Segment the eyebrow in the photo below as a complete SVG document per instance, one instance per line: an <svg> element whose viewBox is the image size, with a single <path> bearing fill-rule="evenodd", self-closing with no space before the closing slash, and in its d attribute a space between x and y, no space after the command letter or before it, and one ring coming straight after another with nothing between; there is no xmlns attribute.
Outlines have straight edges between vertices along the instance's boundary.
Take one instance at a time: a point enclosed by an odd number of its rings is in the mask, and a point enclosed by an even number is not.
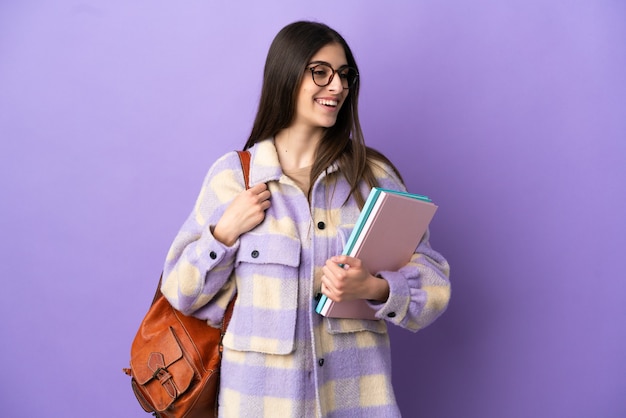
<svg viewBox="0 0 626 418"><path fill-rule="evenodd" d="M335 70L335 71L341 69L345 67L349 67L349 64L344 64L335 69L331 64L325 61L317 60L319 61L313 61L306 65L309 66L323 64L327 65Z"/></svg>

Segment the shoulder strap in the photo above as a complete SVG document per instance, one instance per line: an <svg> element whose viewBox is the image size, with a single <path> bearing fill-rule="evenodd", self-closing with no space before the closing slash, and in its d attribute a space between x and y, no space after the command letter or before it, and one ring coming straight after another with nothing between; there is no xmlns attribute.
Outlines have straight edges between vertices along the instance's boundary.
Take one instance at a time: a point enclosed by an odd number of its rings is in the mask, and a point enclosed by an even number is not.
<svg viewBox="0 0 626 418"><path fill-rule="evenodd" d="M247 150L243 151L237 151L241 163L243 174L245 185L246 190L250 187L249 184L250 159L251 157L250 152Z"/></svg>

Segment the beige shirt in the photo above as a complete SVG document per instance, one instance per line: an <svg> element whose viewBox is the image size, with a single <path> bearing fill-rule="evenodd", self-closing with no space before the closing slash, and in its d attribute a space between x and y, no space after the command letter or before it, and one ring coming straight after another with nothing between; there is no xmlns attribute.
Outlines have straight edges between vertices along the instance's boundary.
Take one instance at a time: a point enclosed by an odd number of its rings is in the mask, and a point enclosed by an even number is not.
<svg viewBox="0 0 626 418"><path fill-rule="evenodd" d="M283 168L283 173L292 179L301 189L307 196L310 188L310 175L312 166L305 167L293 170L284 170Z"/></svg>

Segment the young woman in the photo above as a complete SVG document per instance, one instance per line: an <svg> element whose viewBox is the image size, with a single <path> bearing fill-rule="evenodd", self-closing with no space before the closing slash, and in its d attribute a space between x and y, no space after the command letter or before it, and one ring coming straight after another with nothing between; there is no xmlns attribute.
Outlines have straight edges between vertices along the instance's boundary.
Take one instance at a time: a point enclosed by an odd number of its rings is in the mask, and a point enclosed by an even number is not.
<svg viewBox="0 0 626 418"><path fill-rule="evenodd" d="M209 170L194 208L174 241L166 259L162 291L175 308L220 326L227 303L237 294L234 312L225 337L220 390L220 417L400 417L392 386L388 323L416 331L430 324L446 309L450 295L448 263L429 244L427 232L409 263L398 271L379 272L375 278L358 259L339 255L372 186L406 190L399 173L383 155L365 146L358 118L359 77L357 64L347 43L337 32L322 23L296 22L281 29L268 51L258 113L245 148L251 152L250 188L245 190L239 159L235 151L222 156ZM365 298L376 311L377 320L336 319L322 317L314 311L320 293L336 301Z"/></svg>

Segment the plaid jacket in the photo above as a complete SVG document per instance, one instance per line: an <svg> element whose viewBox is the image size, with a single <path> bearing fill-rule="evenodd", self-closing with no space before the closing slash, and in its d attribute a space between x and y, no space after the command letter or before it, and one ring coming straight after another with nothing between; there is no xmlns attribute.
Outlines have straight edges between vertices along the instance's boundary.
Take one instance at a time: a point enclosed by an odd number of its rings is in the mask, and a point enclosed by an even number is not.
<svg viewBox="0 0 626 418"><path fill-rule="evenodd" d="M211 325L219 327L227 304L236 291L238 296L231 321L225 336L220 395L220 417L400 417L391 383L391 360L387 323L416 331L430 324L446 309L450 295L449 268L445 259L430 247L427 233L409 263L398 271L380 273L389 282L390 294L386 303L375 304L379 321L325 318L315 313L315 296L320 290L321 268L330 256L340 254L360 211L353 198L346 200L349 188L341 173L332 167L313 183L310 202L293 181L282 173L272 139L251 147L250 184L267 183L271 194L271 205L262 224L243 236L231 247L225 246L212 236L210 227L215 225L229 203L244 187L239 159L235 151L224 155L209 170L194 208L173 242L165 263L162 291L175 308L206 320ZM374 170L382 188L404 190L404 186L392 173L390 168L382 165ZM369 191L364 184L361 190L366 197Z"/></svg>

